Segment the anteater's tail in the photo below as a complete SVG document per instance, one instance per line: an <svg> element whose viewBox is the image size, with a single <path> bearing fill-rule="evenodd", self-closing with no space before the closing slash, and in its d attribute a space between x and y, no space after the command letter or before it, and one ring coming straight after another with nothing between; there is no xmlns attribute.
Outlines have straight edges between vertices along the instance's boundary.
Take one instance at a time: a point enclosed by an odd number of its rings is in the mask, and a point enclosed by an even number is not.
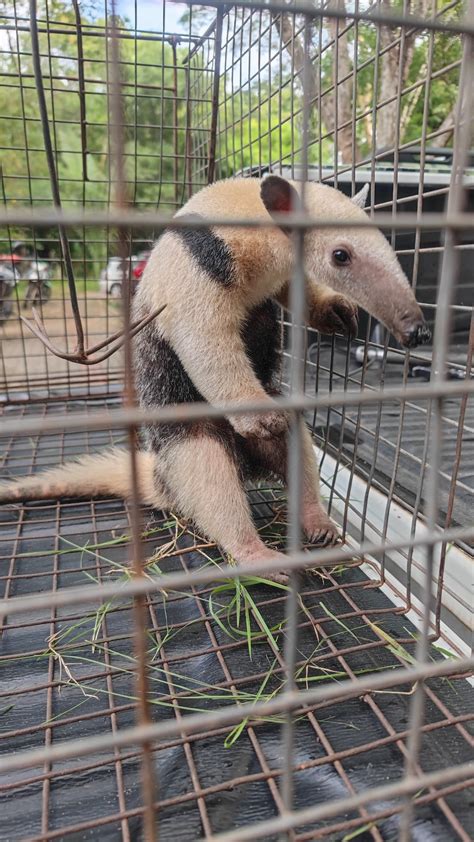
<svg viewBox="0 0 474 842"><path fill-rule="evenodd" d="M113 448L99 454L85 456L38 474L9 482L0 483L0 503L69 497L87 498L104 496L127 497L131 494L130 455L126 449ZM140 450L137 454L137 467L140 501L160 509L167 506L166 501L161 498L161 492L157 492L153 478L154 470L154 455Z"/></svg>

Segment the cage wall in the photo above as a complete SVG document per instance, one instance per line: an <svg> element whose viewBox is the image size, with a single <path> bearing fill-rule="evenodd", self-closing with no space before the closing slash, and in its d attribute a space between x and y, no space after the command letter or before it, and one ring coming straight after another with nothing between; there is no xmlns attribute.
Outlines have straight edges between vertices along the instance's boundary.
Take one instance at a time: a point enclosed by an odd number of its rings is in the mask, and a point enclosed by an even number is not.
<svg viewBox="0 0 474 842"><path fill-rule="evenodd" d="M302 4L294 15L282 4L159 5L152 21L138 3L127 21L112 9L48 3L37 10L40 77L45 90L46 117L39 107L32 16L18 3L2 13L2 252L51 266L51 299L23 309L28 282L15 284L12 313L2 326L2 478L31 474L83 453L130 444L143 417L133 406L127 347L95 365L82 365L51 353L20 318L24 315L56 350L78 356L71 290L76 290L87 355L94 359L121 340L122 302L112 293L117 260L121 292L166 220L199 188L217 178L264 176L269 171L335 184L351 196L367 182L368 217L385 212L385 229L439 338L453 315L447 348L433 367L432 348L403 352L379 325L361 315L359 334L352 342L306 330L299 355L291 315L282 310L283 364L281 386L291 412L303 412L320 454L323 497L348 544L328 551L295 542L297 476L288 494L275 481L248 492L255 524L268 546L289 551L289 570L308 566L313 573L291 577L289 588L241 577L227 567L221 549L173 511L137 510L134 499L59 499L1 507L2 662L0 792L5 837L13 840L92 839L470 839L472 835L471 595L466 588L472 561L472 160L461 135L470 109L473 28L457 1L443 6L327 3L326 14ZM446 205L461 192L454 154L462 157L465 208ZM295 238L308 222L295 215ZM54 210L55 169L61 208ZM54 154L48 172L47 134Z"/></svg>
<svg viewBox="0 0 474 842"><path fill-rule="evenodd" d="M3 205L8 208L26 206L42 209L52 205L55 188L63 209L107 210L115 204L117 177L112 160L115 132L111 101L111 28L114 18L110 7L46 3L38 10L38 52L45 102L43 114L39 108L28 10L20 3L2 11L3 40L2 45L1 89L4 100L1 118L1 188ZM163 3L152 30L140 28L140 10L135 13L135 25L126 17L118 23L124 142L124 188L128 200L139 210L159 209L169 214L180 207L195 189L207 183L207 161L212 107L214 54L212 34L202 40L191 9L178 34L173 34L168 21L177 23L168 3ZM51 357L18 318L32 310L26 303L26 272L18 271L19 281L9 299L15 318L2 320L2 392L11 400L68 394L107 392L120 380L124 360L116 356L103 364L85 369ZM121 326L119 246L117 232L105 227L75 226L67 232L73 278L89 345L117 331ZM42 309L50 338L66 352L75 350L75 336L68 277L57 226L31 227L13 226L3 230L0 251L5 259L12 254L45 262L52 287L51 300ZM141 255L149 250L158 232L137 229L127 245L133 269ZM53 186L46 148L45 132L49 135L55 173Z"/></svg>
<svg viewBox="0 0 474 842"><path fill-rule="evenodd" d="M459 87L462 47L456 35L442 29L462 14L461 3L432 8L426 5L402 11L433 13L441 29L428 32L337 17L313 21L305 35L305 15L250 9L232 10L222 18L219 111L216 173L221 177L238 174L260 176L273 171L295 179L302 175L303 82L305 50L309 56L307 161L309 179L335 186L350 196L369 184L368 214L378 212L427 214L444 210L452 181L454 115ZM306 415L322 453L322 473L327 477L329 502L354 535L394 540L405 529L415 532L426 512L427 447L430 435L430 404L422 400L402 406L388 402L378 407L318 410ZM305 354L305 389L308 396L327 391L377 389L431 378L432 349L415 352L408 359L384 329L362 313L358 337L352 344L308 332ZM442 465L439 477L441 517L445 525L468 525L472 506L472 405L462 397L443 403ZM419 231L386 230L430 324L435 322L444 239L442 228ZM459 269L453 291L448 375L451 379L471 377L473 337L472 231L465 230L457 242ZM387 558L389 569L406 585L413 558L410 550L403 558ZM474 157L469 153L464 180L466 211L474 208ZM461 559L452 586L462 603L463 580L470 563ZM463 623L451 616L450 620L460 632ZM468 612L464 639L470 640ZM462 548L471 556L472 547L468 541ZM283 384L288 388L288 366ZM443 109L438 107L443 90Z"/></svg>

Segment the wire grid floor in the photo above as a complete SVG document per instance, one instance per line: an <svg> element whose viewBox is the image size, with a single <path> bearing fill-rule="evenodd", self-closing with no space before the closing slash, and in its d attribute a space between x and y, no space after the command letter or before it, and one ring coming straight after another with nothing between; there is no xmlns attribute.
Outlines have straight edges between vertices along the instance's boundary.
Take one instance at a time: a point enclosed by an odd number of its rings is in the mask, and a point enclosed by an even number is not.
<svg viewBox="0 0 474 842"><path fill-rule="evenodd" d="M126 727L134 722L133 626L131 603L117 598L101 612L85 602L82 612L65 608L2 619L1 664L9 673L0 693L0 747L5 753ZM284 591L256 584L249 589L254 602L251 656L241 618L228 606L235 591L204 588L148 598L151 705L154 720L180 716L187 711L206 710L276 692L283 682ZM283 808L278 789L282 764L281 721L245 723L232 746L226 748L230 728L213 729L210 718L209 731L156 745L160 839L192 840L273 816ZM3 821L0 837L11 840L42 840L59 838L136 839L141 835L139 751L117 750L10 775L0 782ZM2 595L10 597L123 577L129 558L127 506L120 500L81 501L67 500L2 508L0 575ZM410 664L417 630L356 564L305 579L299 618L298 684L302 687ZM393 691L297 712L295 765L296 808L324 802L400 777L404 761L411 687L405 685ZM472 709L469 683L460 678L427 682L428 696L420 768L425 772L472 757ZM145 552L162 570L185 570L220 558L217 548L183 527L168 513L144 513ZM470 839L473 829L469 782L418 792L414 839ZM37 435L7 442L4 467L11 473L26 473L81 452L98 449L113 442L112 434L82 432L57 437ZM338 839L362 827L360 839L389 840L397 830L396 803L380 803L317 825L301 827L291 839ZM268 486L250 491L254 517L266 540L283 543L284 497L282 490ZM79 401L50 406L27 405L11 410L20 414L78 410ZM432 658L440 659L440 652L432 647Z"/></svg>
<svg viewBox="0 0 474 842"><path fill-rule="evenodd" d="M339 464L344 465L387 494L387 507L393 499L402 503L416 518L424 515L426 487L422 480L427 474L428 445L430 434L430 402L417 399L401 404L397 401L387 401L377 407L348 407L342 410L336 407L307 413L307 420L311 425L318 445L322 450L333 454ZM472 468L474 456L474 404L472 400L455 397L443 401L443 425L442 462L439 478L440 524L467 526L471 520L474 479ZM359 392L362 388L372 390L400 385L409 381L402 362L407 360L400 354L398 364L388 361L386 354L383 360L370 362L363 367L348 353L351 346L339 339L330 340L310 331L308 342L312 343L307 356L305 384L306 394L313 395L318 392L349 390ZM419 365L430 365L430 353L419 356ZM467 542L465 549L472 552L472 542ZM330 491L331 499L335 492L333 486ZM388 350L395 357L396 351Z"/></svg>
<svg viewBox="0 0 474 842"><path fill-rule="evenodd" d="M348 407L343 410L337 407L307 413L306 418L323 453L331 453L340 462L403 504L416 518L424 513L424 489L418 478L426 473L430 422L429 401L414 399L401 408L399 402L386 402L379 407ZM385 356L379 361L372 360L363 365L355 361L352 351L365 348L362 341L350 343L339 337L331 339L309 329L305 377L305 392L309 397L318 392L347 390L358 392L363 388L373 390L409 382L405 353L389 348L390 357ZM474 400L456 396L443 402L443 448L439 490L440 496L440 509L446 525L469 526L474 488ZM55 374L45 371L37 376L23 379L19 362L17 380L12 377L0 382L0 400L22 405L25 400L40 404L47 400L61 405L67 391L69 396L80 395L94 400L98 395L114 397L120 389L123 378L123 361L119 357L114 363L116 370L106 375L103 370L67 371ZM464 364L451 363L451 367L465 376L470 376L470 366L464 368L468 352L463 345L457 356ZM431 363L431 351L410 355L411 364L429 367ZM283 392L288 388L288 352L284 351ZM38 341L31 338L29 349L30 357L38 351ZM376 343L368 342L367 349L371 351L377 348ZM472 543L467 542L464 549L472 552ZM335 493L333 487L328 493L332 497Z"/></svg>

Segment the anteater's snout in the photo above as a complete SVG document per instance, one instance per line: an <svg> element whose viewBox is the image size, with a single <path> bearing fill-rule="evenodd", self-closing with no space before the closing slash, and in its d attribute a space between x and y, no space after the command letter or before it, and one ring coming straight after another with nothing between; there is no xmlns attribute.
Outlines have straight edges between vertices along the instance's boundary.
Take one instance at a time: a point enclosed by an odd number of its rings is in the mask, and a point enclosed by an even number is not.
<svg viewBox="0 0 474 842"><path fill-rule="evenodd" d="M402 343L406 348L414 348L420 345L427 344L431 339L431 332L430 330L424 321L420 321L408 327L404 332Z"/></svg>

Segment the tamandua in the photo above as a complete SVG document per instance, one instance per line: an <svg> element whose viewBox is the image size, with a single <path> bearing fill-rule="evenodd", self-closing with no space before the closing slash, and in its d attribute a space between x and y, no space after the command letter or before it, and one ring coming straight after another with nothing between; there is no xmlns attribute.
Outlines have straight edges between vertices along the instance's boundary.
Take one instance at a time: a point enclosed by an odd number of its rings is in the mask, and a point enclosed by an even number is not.
<svg viewBox="0 0 474 842"><path fill-rule="evenodd" d="M155 245L133 302L133 319L140 319L162 303L167 305L161 314L134 338L136 385L140 405L146 408L200 401L211 403L265 401L269 408L264 414L231 416L225 419L147 426L144 430L144 445L138 455L139 483L143 502L160 509L169 507L186 518L244 567L251 567L256 560L275 559L285 569L285 556L265 546L255 528L244 488L244 481L271 474L285 481L288 416L273 406L274 380L279 364L278 304L288 305L288 288L294 267L294 242L285 227L239 228L217 226L212 228L167 230ZM335 228L310 229L305 236L305 265L308 325L323 333L341 332L354 336L357 330L357 304L383 323L405 347L414 347L430 338L420 309L392 248L379 230L369 228ZM127 451L115 449L96 456L87 457L32 477L0 485L0 502L70 496L129 495L130 487ZM177 214L205 217L266 219L294 208L301 185L271 174L263 179L231 179L217 182L197 192ZM309 431L303 426L303 479L301 525L310 542L327 545L338 541L338 531L321 502L317 464ZM365 189L351 200L333 188L315 183L305 184L305 206L311 217L350 221L364 217Z"/></svg>

